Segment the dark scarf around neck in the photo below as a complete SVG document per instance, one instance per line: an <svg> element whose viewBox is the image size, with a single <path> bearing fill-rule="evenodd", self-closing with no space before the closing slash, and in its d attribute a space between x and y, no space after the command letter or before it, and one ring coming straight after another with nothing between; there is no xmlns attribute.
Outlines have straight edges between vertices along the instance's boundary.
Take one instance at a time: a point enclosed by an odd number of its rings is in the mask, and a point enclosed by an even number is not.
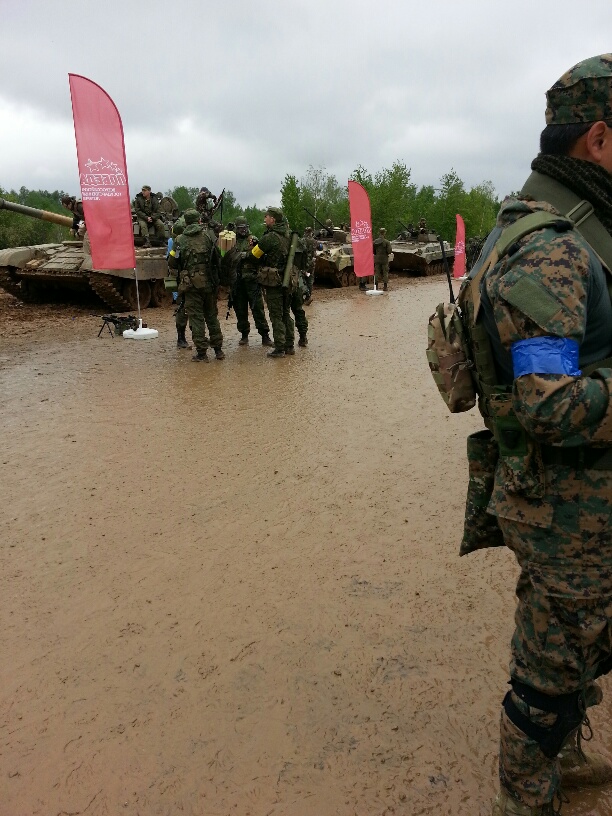
<svg viewBox="0 0 612 816"><path fill-rule="evenodd" d="M602 167L592 162L567 156L559 156L544 154L540 154L532 162L531 169L542 174L550 177L564 185L577 195L588 201L593 205L596 216L612 236L612 175Z"/></svg>

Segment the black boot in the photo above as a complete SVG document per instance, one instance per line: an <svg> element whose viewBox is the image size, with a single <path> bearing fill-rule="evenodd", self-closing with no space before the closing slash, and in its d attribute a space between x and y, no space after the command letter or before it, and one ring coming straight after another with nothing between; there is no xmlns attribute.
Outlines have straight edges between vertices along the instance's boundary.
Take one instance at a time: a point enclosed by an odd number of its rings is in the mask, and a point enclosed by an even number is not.
<svg viewBox="0 0 612 816"><path fill-rule="evenodd" d="M192 361L199 362L208 362L207 353L206 349L201 351L197 351L195 355L192 357Z"/></svg>
<svg viewBox="0 0 612 816"><path fill-rule="evenodd" d="M185 329L177 329L177 347L183 349L189 349L190 347L186 338Z"/></svg>
<svg viewBox="0 0 612 816"><path fill-rule="evenodd" d="M262 335L262 346L273 346L273 342L270 337L269 334L270 333L266 333Z"/></svg>
<svg viewBox="0 0 612 816"><path fill-rule="evenodd" d="M271 358L277 358L284 357L286 352L282 349L276 349L276 348L272 351L268 352L267 356Z"/></svg>
<svg viewBox="0 0 612 816"><path fill-rule="evenodd" d="M306 347L308 344L308 342L306 334L301 335L297 344L301 347Z"/></svg>
<svg viewBox="0 0 612 816"><path fill-rule="evenodd" d="M216 359L219 360L223 360L225 359L225 355L221 347L219 347L214 349Z"/></svg>
<svg viewBox="0 0 612 816"><path fill-rule="evenodd" d="M295 350L294 346L290 346L290 347L285 348L285 355L287 355L291 356L295 355Z"/></svg>
<svg viewBox="0 0 612 816"><path fill-rule="evenodd" d="M249 336L248 333L242 333L241 339L238 342L239 345L248 345L249 340L248 339Z"/></svg>
<svg viewBox="0 0 612 816"><path fill-rule="evenodd" d="M388 285L389 284L385 283L384 282L383 291L388 291Z"/></svg>

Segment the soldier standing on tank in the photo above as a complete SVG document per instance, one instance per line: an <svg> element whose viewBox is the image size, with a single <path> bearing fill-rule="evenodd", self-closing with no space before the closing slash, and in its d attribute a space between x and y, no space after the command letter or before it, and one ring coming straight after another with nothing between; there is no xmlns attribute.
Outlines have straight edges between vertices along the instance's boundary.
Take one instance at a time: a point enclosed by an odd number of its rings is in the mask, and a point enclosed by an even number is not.
<svg viewBox="0 0 612 816"><path fill-rule="evenodd" d="M388 291L389 267L389 256L392 252L392 248L391 243L386 239L386 228L379 228L379 237L373 241L374 251L374 257L375 275L377 280L382 279L384 285L383 287L384 291Z"/></svg>
<svg viewBox="0 0 612 816"><path fill-rule="evenodd" d="M85 225L85 219L82 201L72 196L64 195L61 199L61 204L73 214L73 223L71 229L74 235L77 236L80 229L84 231L80 224Z"/></svg>
<svg viewBox="0 0 612 816"><path fill-rule="evenodd" d="M273 331L274 350L268 353L268 357L277 358L283 357L287 354L295 354L294 344L294 323L290 313L290 290L282 286L283 278L290 247L290 239L289 232L283 212L279 208L269 207L266 212L264 220L266 227L264 235L252 249L245 262L256 267L258 280L263 287Z"/></svg>
<svg viewBox="0 0 612 816"><path fill-rule="evenodd" d="M219 199L205 186L201 187L195 202L195 209L201 214L206 215L206 220L210 220Z"/></svg>
<svg viewBox="0 0 612 816"><path fill-rule="evenodd" d="M199 224L200 215L194 208L184 212L185 228L170 253L168 261L170 268L180 272L179 294L185 294L185 310L188 317L196 352L192 359L197 362L208 362L207 353L209 341L205 334L207 325L211 344L214 348L216 359L221 360L225 357L222 347L223 337L218 318L217 300L218 278L218 252L215 235L208 226Z"/></svg>
<svg viewBox="0 0 612 816"><path fill-rule="evenodd" d="M164 226L160 217L158 197L151 195L151 187L148 185L144 185L141 191L136 197L133 204L140 227L141 234L144 239L143 247L150 247L149 227L153 226L158 240L165 244L166 239Z"/></svg>
<svg viewBox="0 0 612 816"><path fill-rule="evenodd" d="M306 267L304 275L304 283L307 293L307 297L305 301L306 305L312 304L312 298L315 276L316 242L314 239L312 227L306 227L304 231L303 237L307 258Z"/></svg>
<svg viewBox="0 0 612 816"><path fill-rule="evenodd" d="M238 271L232 294L233 307L237 318L237 329L242 334L238 345L248 345L250 326L248 315L250 306L256 328L261 336L263 346L273 346L269 335L270 329L266 318L262 291L257 279L257 269L255 265L242 263ZM237 216L235 224L236 239L235 250L238 253L250 254L251 250L257 239L250 232L249 225L245 217Z"/></svg>
<svg viewBox="0 0 612 816"><path fill-rule="evenodd" d="M547 92L546 127L540 135L540 152L531 165L532 172L518 196L509 196L502 205L490 246L504 234L516 237L501 260L490 268L484 266L478 288L480 323L489 338L490 352L480 338L475 373L483 397L479 404L500 452L488 511L496 517L506 546L513 551L521 570L516 589L515 629L511 644L510 687L502 702L499 764L500 790L492 809L493 816L551 816L560 812L555 803L566 789L612 783L612 766L603 756L582 750L581 739L592 736L587 710L601 701L603 693L596 680L612 671L612 365L612 292L608 291L612 261L612 93L612 53L585 60L566 72Z"/></svg>

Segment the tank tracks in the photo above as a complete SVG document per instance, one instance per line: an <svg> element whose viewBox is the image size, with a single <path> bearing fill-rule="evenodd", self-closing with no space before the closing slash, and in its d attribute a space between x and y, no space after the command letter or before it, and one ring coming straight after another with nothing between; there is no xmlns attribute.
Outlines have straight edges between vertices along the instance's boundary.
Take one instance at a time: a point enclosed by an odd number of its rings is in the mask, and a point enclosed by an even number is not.
<svg viewBox="0 0 612 816"><path fill-rule="evenodd" d="M10 294L22 300L22 293L18 282L15 282L9 273L6 269L0 269L0 288L6 291Z"/></svg>
<svg viewBox="0 0 612 816"><path fill-rule="evenodd" d="M130 311L132 307L128 301L123 296L115 284L112 277L95 272L89 273L89 282L91 287L99 298L112 309L116 311Z"/></svg>

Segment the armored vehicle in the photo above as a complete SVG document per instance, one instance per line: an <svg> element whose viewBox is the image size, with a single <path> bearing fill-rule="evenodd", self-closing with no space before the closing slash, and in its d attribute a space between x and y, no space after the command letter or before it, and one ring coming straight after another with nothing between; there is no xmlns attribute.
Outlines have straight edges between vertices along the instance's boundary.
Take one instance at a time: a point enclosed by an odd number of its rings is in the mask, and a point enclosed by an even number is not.
<svg viewBox="0 0 612 816"><path fill-rule="evenodd" d="M104 303L114 311L133 311L138 307L134 269L108 270L97 270L93 268L88 239L86 233L83 240L68 240L60 243L11 248L0 250L0 287L21 299L44 301L50 289L93 290ZM140 302L140 307L160 306L171 302L172 296L164 287L164 278L167 274L166 250L164 246L145 248L137 246L135 250ZM68 227L73 225L72 217L37 209L0 199L0 208ZM135 244L144 243L139 234L138 222L134 220Z"/></svg>
<svg viewBox="0 0 612 816"><path fill-rule="evenodd" d="M353 249L345 231L334 227L330 236L314 238L317 246L315 260L315 282L326 282L335 287L342 287L358 284L354 269Z"/></svg>
<svg viewBox="0 0 612 816"><path fill-rule="evenodd" d="M398 239L391 241L393 259L389 265L390 271L400 273L424 276L445 273L443 256L437 234L430 231L424 231L405 239ZM448 242L444 241L444 249L451 271L454 258L454 250Z"/></svg>

